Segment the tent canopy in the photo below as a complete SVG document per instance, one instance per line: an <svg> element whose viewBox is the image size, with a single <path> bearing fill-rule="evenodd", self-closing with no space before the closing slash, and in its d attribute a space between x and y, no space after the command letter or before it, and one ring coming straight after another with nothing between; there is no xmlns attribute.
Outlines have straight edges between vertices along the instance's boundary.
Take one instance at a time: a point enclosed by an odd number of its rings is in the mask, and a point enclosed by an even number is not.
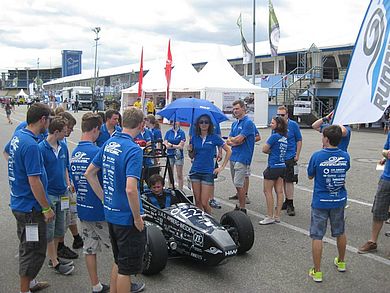
<svg viewBox="0 0 390 293"><path fill-rule="evenodd" d="M182 57L177 59L177 61L174 61L174 66L172 70L171 75L170 91L187 92L200 91L202 88L202 84L199 78L199 75L189 61ZM167 87L167 83L165 75L165 60L157 60L145 76L143 80L143 84L142 86L144 92L165 92ZM138 93L138 82L131 87L127 89L122 90L122 93L126 94L131 93Z"/></svg>
<svg viewBox="0 0 390 293"><path fill-rule="evenodd" d="M16 94L16 96L17 98L22 97L27 98L28 96L23 90L22 88L18 94Z"/></svg>

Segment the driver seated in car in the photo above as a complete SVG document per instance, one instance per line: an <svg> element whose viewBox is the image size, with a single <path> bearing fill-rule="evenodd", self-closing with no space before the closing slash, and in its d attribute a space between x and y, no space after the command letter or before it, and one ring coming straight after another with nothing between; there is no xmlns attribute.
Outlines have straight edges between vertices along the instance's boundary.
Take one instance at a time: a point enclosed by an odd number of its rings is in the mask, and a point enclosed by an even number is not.
<svg viewBox="0 0 390 293"><path fill-rule="evenodd" d="M147 197L147 200L155 206L161 209L169 207L173 204L180 203L179 199L175 195L173 190L167 189L164 190L164 179L159 174L155 174L150 177L148 181L148 185L150 190L145 192L145 196Z"/></svg>

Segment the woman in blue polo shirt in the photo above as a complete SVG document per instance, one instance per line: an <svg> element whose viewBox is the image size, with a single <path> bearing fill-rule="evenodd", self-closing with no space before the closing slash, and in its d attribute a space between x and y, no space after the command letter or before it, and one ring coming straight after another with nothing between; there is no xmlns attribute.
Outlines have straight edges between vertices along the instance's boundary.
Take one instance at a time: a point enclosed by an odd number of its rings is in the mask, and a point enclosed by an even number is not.
<svg viewBox="0 0 390 293"><path fill-rule="evenodd" d="M183 190L183 176L184 156L183 149L186 138L185 133L180 127L180 122L175 122L170 130L167 131L164 138L164 143L167 148L167 154L170 161L170 164L173 172L175 166L176 166L176 170L178 182L178 186L180 190Z"/></svg>
<svg viewBox="0 0 390 293"><path fill-rule="evenodd" d="M198 118L195 127L195 133L191 140L188 148L193 154L193 162L189 177L190 177L192 184L192 188L195 199L196 206L210 214L211 210L209 202L214 189L214 174L219 174L225 167L229 160L231 153L231 149L222 139L219 135L214 134L214 127L209 116L203 115ZM221 166L216 169L214 160L216 147L221 147L226 153L224 160Z"/></svg>
<svg viewBox="0 0 390 293"><path fill-rule="evenodd" d="M283 180L286 168L285 161L285 157L287 149L287 122L281 117L278 116L273 118L270 125L273 133L268 139L262 150L264 153L268 154L268 165L266 169L263 173L264 179L263 191L266 198L267 208L267 216L258 223L264 225L280 222L280 214L283 202ZM277 197L277 206L275 210L274 206L274 201L272 189L275 190Z"/></svg>

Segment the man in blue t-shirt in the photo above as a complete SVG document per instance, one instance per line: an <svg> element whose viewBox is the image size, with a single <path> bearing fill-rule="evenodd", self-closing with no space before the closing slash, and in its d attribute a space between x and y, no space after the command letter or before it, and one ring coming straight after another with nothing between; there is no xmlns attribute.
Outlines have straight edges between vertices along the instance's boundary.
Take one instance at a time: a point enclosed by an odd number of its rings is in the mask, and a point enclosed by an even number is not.
<svg viewBox="0 0 390 293"><path fill-rule="evenodd" d="M19 248L19 262L20 292L28 292L31 290L43 289L50 285L46 282L37 282L35 278L39 272L45 260L47 244L46 235L46 229L47 223L51 222L54 218L54 213L50 206L46 196L47 190L47 175L43 163L42 157L37 142L38 136L46 131L48 127L50 118L50 110L48 106L40 103L36 103L27 110L27 127L16 132L11 139L10 144L8 162L8 173L10 188L10 207L17 221L17 233L20 241ZM29 240L25 235L28 233L31 237Z"/></svg>
<svg viewBox="0 0 390 293"><path fill-rule="evenodd" d="M232 147L232 154L230 158L230 166L233 183L236 188L238 196L239 204L236 208L246 213L245 205L246 203L246 194L249 185L250 167L254 150L256 127L246 114L246 107L244 101L240 100L233 101L233 115L237 120L232 125L231 131L227 140L227 144Z"/></svg>
<svg viewBox="0 0 390 293"><path fill-rule="evenodd" d="M295 208L293 203L294 189L294 182L298 184L298 168L297 163L299 159L302 146L302 137L298 123L288 118L288 109L284 106L280 106L277 110L277 116L282 117L287 123L288 130L287 135L287 139L288 143L285 157L286 171L284 178L284 186L285 202L283 203L282 210L286 210L287 214L290 216L295 216Z"/></svg>
<svg viewBox="0 0 390 293"><path fill-rule="evenodd" d="M83 115L81 125L82 134L81 139L77 146L73 151L70 164L71 176L77 195L77 210L81 223L81 227L83 238L83 252L85 255L86 262L92 288L92 292L108 292L109 286L100 282L97 273L97 260L96 253L100 251L102 246L110 247L110 242L109 237L108 226L105 220L104 211L102 202L103 198L99 198L93 191L86 179L84 174L93 159L100 149L94 144L100 132L100 128L103 122L100 115L91 113L87 113ZM100 171L98 175L100 184L103 184Z"/></svg>
<svg viewBox="0 0 390 293"><path fill-rule="evenodd" d="M69 206L69 193L70 181L68 172L69 160L68 150L66 144L62 142L67 132L67 120L57 117L50 121L48 138L40 143L39 146L42 156L48 179L48 198L51 203L51 207L56 215L55 220L47 225L47 249L50 260L48 265L58 273L65 275L69 275L74 270L73 261L58 260L58 243L65 233L65 214Z"/></svg>
<svg viewBox="0 0 390 293"><path fill-rule="evenodd" d="M382 153L383 158L380 162L380 164L385 165L384 170L380 178L377 189L372 209L373 216L373 220L371 234L371 238L364 245L359 248L358 253L363 254L377 251L377 242L379 234L382 228L384 221L388 220L388 215L390 204L390 133L388 133L386 141Z"/></svg>
<svg viewBox="0 0 390 293"><path fill-rule="evenodd" d="M337 125L333 125L324 129L322 139L323 149L314 153L310 159L307 170L309 179L314 179L314 186L312 202L310 236L312 239L312 251L314 267L310 269L309 274L315 282L322 282L321 262L322 246L322 240L326 232L328 218L330 221L332 237L337 237L338 256L334 259L334 263L339 272L344 272L346 268L345 260L346 242L344 212L347 199L347 193L345 186L346 173L350 167L350 158L347 152L340 150L337 146L342 138L342 129Z"/></svg>
<svg viewBox="0 0 390 293"><path fill-rule="evenodd" d="M116 292L119 287L122 292L130 292L130 276L139 273L142 269L143 257L146 241L146 233L142 217L143 211L138 187L141 175L143 154L141 149L134 141L134 137L136 137L144 127L144 116L141 110L134 107L124 111L123 116L123 128L122 132L116 132L101 148L86 171L85 176L96 194L100 198L104 198L104 211L106 220L109 226L109 232L111 239L112 248L117 269L112 269L111 283L112 291ZM103 189L98 179L98 172L101 170L103 178Z"/></svg>
<svg viewBox="0 0 390 293"><path fill-rule="evenodd" d="M106 122L101 126L100 133L100 134L97 140L96 139L96 144L98 147L102 147L105 142L112 136L114 132L121 132L121 127L117 124L119 124L119 120L120 114L119 112L115 110L110 109L105 112Z"/></svg>
<svg viewBox="0 0 390 293"><path fill-rule="evenodd" d="M347 152L351 136L351 128L347 125L338 125L341 127L342 131L342 138L338 146L338 148ZM322 132L325 127L329 126L333 116L334 111L333 111L324 117L317 120L312 124L312 128L320 132Z"/></svg>

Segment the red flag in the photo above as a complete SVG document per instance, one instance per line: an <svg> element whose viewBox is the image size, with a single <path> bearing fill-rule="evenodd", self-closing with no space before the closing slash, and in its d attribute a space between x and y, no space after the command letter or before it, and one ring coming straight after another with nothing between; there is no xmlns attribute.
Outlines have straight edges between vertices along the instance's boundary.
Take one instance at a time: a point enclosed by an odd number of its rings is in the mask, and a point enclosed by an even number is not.
<svg viewBox="0 0 390 293"><path fill-rule="evenodd" d="M140 67L138 79L139 84L138 87L138 97L142 97L142 90L143 74L143 48L142 46L141 56Z"/></svg>
<svg viewBox="0 0 390 293"><path fill-rule="evenodd" d="M169 39L168 48L168 52L167 57L165 70L165 74L167 82L166 100L168 100L169 96L169 88L171 79L172 61L172 57L170 47L170 41Z"/></svg>

